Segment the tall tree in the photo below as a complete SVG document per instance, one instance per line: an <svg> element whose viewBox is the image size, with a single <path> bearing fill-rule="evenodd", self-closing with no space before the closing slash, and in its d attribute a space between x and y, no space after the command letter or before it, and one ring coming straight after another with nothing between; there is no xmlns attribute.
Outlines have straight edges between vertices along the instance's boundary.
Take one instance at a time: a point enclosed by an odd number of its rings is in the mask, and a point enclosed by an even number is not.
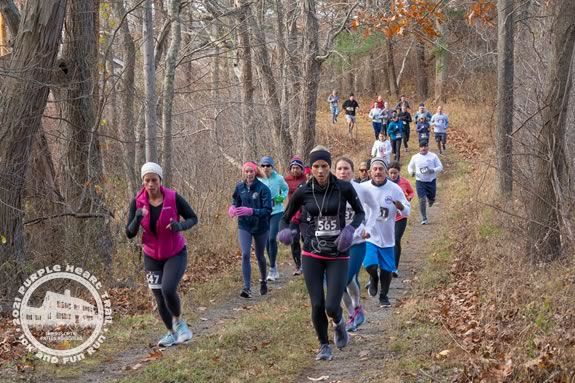
<svg viewBox="0 0 575 383"><path fill-rule="evenodd" d="M435 68L436 72L435 77L435 93L434 98L435 102L444 103L446 100L445 86L447 82L448 70L448 57L447 34L447 27L444 22L438 20L436 23L436 27L439 34L435 43Z"/></svg>
<svg viewBox="0 0 575 383"><path fill-rule="evenodd" d="M54 70L61 37L65 13L65 0L27 0L18 32L14 40L14 49L6 73L18 73L14 76L5 76L0 86L0 185L0 239L0 265L15 261L22 265L24 261L24 232L22 223L24 212L22 204L22 191L33 144L41 125L41 118L45 108L49 92L48 84L50 84Z"/></svg>
<svg viewBox="0 0 575 383"><path fill-rule="evenodd" d="M571 0L555 0L548 3L547 7L553 14L551 55L548 67L546 94L543 104L542 115L543 125L537 138L542 145L539 151L533 179L534 183L534 191L529 211L532 218L529 222L527 231L528 233L527 252L533 262L548 262L561 256L563 248L561 236L563 199L562 194L568 174L566 151L566 121L572 85L573 64L575 49L575 2Z"/></svg>
<svg viewBox="0 0 575 383"><path fill-rule="evenodd" d="M153 0L145 0L144 5L143 32L143 55L145 94L145 123L146 127L145 132L145 160L154 162L158 161L157 147L156 143L157 127L156 103L157 99L155 85L155 72L156 74L154 55L154 31L153 8Z"/></svg>
<svg viewBox="0 0 575 383"><path fill-rule="evenodd" d="M498 0L497 5L498 23L497 87L497 124L496 128L497 140L498 187L499 193L505 198L511 197L513 182L512 139L511 135L512 131L513 121L514 100L513 96L514 72L514 43L513 8L514 0Z"/></svg>
<svg viewBox="0 0 575 383"><path fill-rule="evenodd" d="M416 43L416 47L415 51L416 57L415 61L416 65L416 85L417 93L419 101L423 101L427 99L428 95L428 79L426 63L425 56L425 46L421 41L417 40Z"/></svg>
<svg viewBox="0 0 575 383"><path fill-rule="evenodd" d="M164 181L167 185L171 184L172 170L172 155L173 151L172 138L172 132L173 116L172 112L173 108L176 70L177 59L180 47L181 39L180 6L180 0L170 0L168 4L168 16L171 22L170 31L171 42L167 52L164 78L162 123L163 131L163 163Z"/></svg>

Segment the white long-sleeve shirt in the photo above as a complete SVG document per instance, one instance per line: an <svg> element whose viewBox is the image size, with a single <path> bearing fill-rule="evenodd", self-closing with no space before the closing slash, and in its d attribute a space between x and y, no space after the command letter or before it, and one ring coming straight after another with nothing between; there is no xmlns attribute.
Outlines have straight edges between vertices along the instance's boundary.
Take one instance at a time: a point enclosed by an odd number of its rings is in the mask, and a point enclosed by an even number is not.
<svg viewBox="0 0 575 383"><path fill-rule="evenodd" d="M389 164L391 156L392 150L391 144L389 140L383 140L385 141L376 140L373 145L371 153L372 157L376 157L383 158L386 163Z"/></svg>
<svg viewBox="0 0 575 383"><path fill-rule="evenodd" d="M367 241L381 248L391 247L395 246L395 218L397 213L404 217L408 216L410 212L410 204L407 200L400 186L387 179L383 185L377 186L370 182L365 182L360 184L360 188L364 189L377 204L378 208L366 211L367 222L366 224L367 230L370 235ZM394 201L399 201L404 205L404 210L398 210L395 205Z"/></svg>
<svg viewBox="0 0 575 383"><path fill-rule="evenodd" d="M355 190L361 202L367 218L372 210L378 210L378 206L372 195L368 194L362 187L361 189L360 184L354 181L350 181ZM369 232L366 226L366 220L355 230L352 245L364 242L366 241L362 237L362 233L365 231ZM355 213L352 208L348 203L346 206L346 225L351 223L354 217Z"/></svg>
<svg viewBox="0 0 575 383"><path fill-rule="evenodd" d="M415 173L416 180L424 182L430 182L434 180L439 172L443 171L443 167L441 162L436 154L429 151L425 156L419 153L413 155L408 165L408 171L411 175Z"/></svg>
<svg viewBox="0 0 575 383"><path fill-rule="evenodd" d="M448 117L446 114L442 113L441 114L437 113L433 115L431 119L430 124L433 128L435 133L446 133L446 132L448 128Z"/></svg>

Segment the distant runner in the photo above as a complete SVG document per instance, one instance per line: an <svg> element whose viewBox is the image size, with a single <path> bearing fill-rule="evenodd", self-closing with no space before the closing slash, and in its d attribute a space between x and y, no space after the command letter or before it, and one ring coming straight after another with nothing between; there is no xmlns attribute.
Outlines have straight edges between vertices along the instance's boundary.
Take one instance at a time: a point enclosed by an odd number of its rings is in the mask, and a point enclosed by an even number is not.
<svg viewBox="0 0 575 383"><path fill-rule="evenodd" d="M337 118L339 114L339 110L338 105L340 99L337 90L333 90L331 94L329 95L327 100L329 104L331 117L332 119L332 124L334 124L337 122Z"/></svg>
<svg viewBox="0 0 575 383"><path fill-rule="evenodd" d="M442 112L442 106L437 106L437 113L432 116L430 123L433 128L435 136L435 140L437 143L438 150L441 155L446 148L447 133L448 125L448 116Z"/></svg>
<svg viewBox="0 0 575 383"><path fill-rule="evenodd" d="M344 102L342 106L345 111L345 116L348 123L348 129L349 137L353 139L353 130L355 126L356 118L356 113L359 108L359 105L355 99L353 93L351 93L349 99Z"/></svg>
<svg viewBox="0 0 575 383"><path fill-rule="evenodd" d="M383 158L389 164L392 151L392 146L386 135L382 132L381 132L378 139L374 142L371 153L372 157ZM360 168L361 170L361 165Z"/></svg>
<svg viewBox="0 0 575 383"><path fill-rule="evenodd" d="M412 157L408 165L408 171L411 175L416 177L416 189L419 201L419 207L422 221L421 222L422 225L428 224L427 209L427 203L429 200L429 208L435 203L436 195L436 180L437 174L443 170L442 164L436 154L429 152L429 148L427 142L421 142L419 152Z"/></svg>

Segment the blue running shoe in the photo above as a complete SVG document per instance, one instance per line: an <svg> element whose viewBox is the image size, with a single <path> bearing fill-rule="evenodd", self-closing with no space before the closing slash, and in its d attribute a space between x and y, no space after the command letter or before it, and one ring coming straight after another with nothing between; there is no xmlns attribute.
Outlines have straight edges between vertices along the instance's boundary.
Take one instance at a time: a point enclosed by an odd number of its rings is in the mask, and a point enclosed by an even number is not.
<svg viewBox="0 0 575 383"><path fill-rule="evenodd" d="M356 307L354 315L354 325L356 329L365 322L365 313L362 306L357 306L359 307Z"/></svg>
<svg viewBox="0 0 575 383"><path fill-rule="evenodd" d="M315 359L319 361L320 360L325 360L329 361L333 359L332 352L331 348L329 344L321 344L319 351L317 354Z"/></svg>
<svg viewBox="0 0 575 383"><path fill-rule="evenodd" d="M181 318L175 326L176 342L176 344L180 344L190 340L192 339L192 332L188 327L185 321L183 320Z"/></svg>
<svg viewBox="0 0 575 383"><path fill-rule="evenodd" d="M354 332L358 329L357 328L355 324L355 316L354 318L355 312L354 315L350 316L347 322L346 323L346 331L350 332Z"/></svg>
<svg viewBox="0 0 575 383"><path fill-rule="evenodd" d="M343 318L342 317L339 323L335 325L334 330L334 342L337 348L341 350L342 349L348 344L349 340L349 336L347 331L346 330L345 322Z"/></svg>
<svg viewBox="0 0 575 383"><path fill-rule="evenodd" d="M166 335L159 340L158 345L160 347L169 347L175 345L177 341L177 337L176 337L175 333L169 332Z"/></svg>

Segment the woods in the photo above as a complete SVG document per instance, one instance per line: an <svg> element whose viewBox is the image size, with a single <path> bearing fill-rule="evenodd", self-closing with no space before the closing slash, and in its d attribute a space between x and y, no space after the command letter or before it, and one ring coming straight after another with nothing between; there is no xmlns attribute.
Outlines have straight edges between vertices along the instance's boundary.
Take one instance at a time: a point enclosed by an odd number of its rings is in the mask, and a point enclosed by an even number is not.
<svg viewBox="0 0 575 383"><path fill-rule="evenodd" d="M137 243L124 237L129 201L143 188L139 168L149 160L163 165L162 183L185 197L199 217L199 227L187 235L195 263L232 258L228 237L235 240L225 216L230 193L243 162L273 156L278 173L287 173L291 157L298 154L307 165L309 153L318 144L330 145L346 155L360 140L337 135L347 129L328 120L327 96L336 89L342 102L353 92L359 103L358 123L362 129L372 104L380 94L393 109L402 94L408 98L413 116L421 101L432 113L439 105L455 115L455 129L465 128L466 134L455 140L462 159L485 171L472 180L475 193L461 204L486 209L508 246L501 250L515 254L525 272L553 281L551 270L559 266L572 271L575 234L574 162L575 146L573 81L575 49L575 1L520 2L515 0L381 0L333 2L322 0L193 0L1 0L0 7L6 37L2 44L0 66L0 300L9 301L28 272L51 262L72 262L105 275L110 286L134 288L140 283L135 269L142 251ZM481 110L483 126L474 126L476 110ZM461 219L470 222L477 218L471 214Z"/></svg>

